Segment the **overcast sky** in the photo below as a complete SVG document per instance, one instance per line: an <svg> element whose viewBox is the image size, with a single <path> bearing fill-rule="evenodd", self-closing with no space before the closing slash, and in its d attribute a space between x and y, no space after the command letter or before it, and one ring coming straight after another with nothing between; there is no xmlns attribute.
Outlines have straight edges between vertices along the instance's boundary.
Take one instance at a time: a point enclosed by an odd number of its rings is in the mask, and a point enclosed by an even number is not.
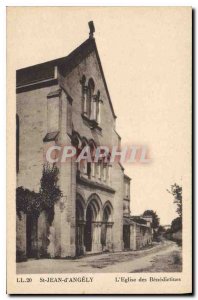
<svg viewBox="0 0 198 300"><path fill-rule="evenodd" d="M11 30L14 34L8 45L17 51L12 61L13 70L67 55L88 37L88 21L93 20L96 28L95 36L98 49L115 112L117 116L117 131L122 136L122 145L144 145L148 146L152 162L147 165L140 165L124 164L125 171L132 178L131 187L131 206L132 214L141 214L147 209L154 209L159 216L162 224L169 224L176 215L171 195L167 193L166 189L175 182L182 184L189 169L190 159L190 100L191 96L190 83L191 74L190 69L191 50L190 45L190 14L189 10L171 8L163 9L156 8L152 9L144 8L122 9L118 8L113 10L80 8L76 9L60 8L36 8L16 8L15 12L10 9L9 21Z"/></svg>

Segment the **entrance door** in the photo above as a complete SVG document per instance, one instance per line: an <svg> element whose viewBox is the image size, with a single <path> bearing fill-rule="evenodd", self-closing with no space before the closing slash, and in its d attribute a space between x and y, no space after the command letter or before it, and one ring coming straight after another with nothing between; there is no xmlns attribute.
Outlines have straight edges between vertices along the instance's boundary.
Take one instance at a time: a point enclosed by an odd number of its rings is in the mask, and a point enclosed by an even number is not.
<svg viewBox="0 0 198 300"><path fill-rule="evenodd" d="M101 242L103 251L106 250L107 240L106 241L107 237L107 222L109 221L110 215L110 209L109 211L108 207L107 205L103 213L103 221L101 235Z"/></svg>
<svg viewBox="0 0 198 300"><path fill-rule="evenodd" d="M30 215L27 215L26 222L26 241L27 257L30 258L36 258L37 256L38 249L37 238L37 223L38 219Z"/></svg>
<svg viewBox="0 0 198 300"><path fill-rule="evenodd" d="M128 226L124 225L123 228L123 237L124 245L124 249L130 249L130 226Z"/></svg>
<svg viewBox="0 0 198 300"><path fill-rule="evenodd" d="M92 249L92 229L93 213L91 208L90 205L87 209L86 216L86 222L84 235L85 239L85 247L86 251L91 251Z"/></svg>
<svg viewBox="0 0 198 300"><path fill-rule="evenodd" d="M101 242L103 251L106 250L106 244L107 230L107 224L105 223L102 224L101 233Z"/></svg>

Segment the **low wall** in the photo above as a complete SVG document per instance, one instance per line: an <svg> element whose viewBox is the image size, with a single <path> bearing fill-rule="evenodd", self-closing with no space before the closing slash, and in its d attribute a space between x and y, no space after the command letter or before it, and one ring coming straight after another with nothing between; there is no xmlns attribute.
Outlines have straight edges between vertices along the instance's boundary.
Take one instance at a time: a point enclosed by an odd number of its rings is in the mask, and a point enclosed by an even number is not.
<svg viewBox="0 0 198 300"><path fill-rule="evenodd" d="M144 225L137 223L134 222L130 227L130 249L133 250L138 250L148 245L152 244L153 235L152 232L152 228L145 225Z"/></svg>

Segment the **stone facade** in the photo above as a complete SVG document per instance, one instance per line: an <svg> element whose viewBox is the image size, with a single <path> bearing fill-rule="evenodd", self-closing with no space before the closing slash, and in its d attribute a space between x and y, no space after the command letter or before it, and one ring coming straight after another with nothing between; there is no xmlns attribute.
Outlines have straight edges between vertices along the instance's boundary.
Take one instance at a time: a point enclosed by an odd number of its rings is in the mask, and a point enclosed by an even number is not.
<svg viewBox="0 0 198 300"><path fill-rule="evenodd" d="M17 70L17 148L17 187L23 187L32 191L39 192L40 182L46 151L50 145L74 145L79 149L88 144L94 150L98 145L111 147L116 146L120 147L121 139L116 130L116 118L108 90L94 38L91 37L66 57L23 69ZM124 170L120 163L106 163L102 159L97 163L76 163L72 157L64 163L56 163L59 170L59 186L62 192L62 198L54 205L54 218L52 224L48 223L47 217L43 211L36 220L28 215L21 214L21 218L17 218L17 253L24 257L71 257L80 256L89 253L98 253L104 251L121 251L123 247L123 214L130 214L130 179L124 174Z"/></svg>

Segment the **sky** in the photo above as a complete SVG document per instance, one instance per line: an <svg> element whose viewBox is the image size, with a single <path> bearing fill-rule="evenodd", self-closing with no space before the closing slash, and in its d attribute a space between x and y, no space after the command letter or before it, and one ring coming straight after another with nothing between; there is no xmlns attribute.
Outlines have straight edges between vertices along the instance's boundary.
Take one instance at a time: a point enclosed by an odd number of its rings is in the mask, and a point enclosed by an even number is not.
<svg viewBox="0 0 198 300"><path fill-rule="evenodd" d="M31 7L19 8L8 8L8 39L11 34L7 47L16 51L12 57L13 70L61 57L66 56L75 48L88 38L88 21L93 20L95 25L95 37L101 61L114 109L117 116L116 127L122 138L122 145L143 145L148 147L151 161L149 164L124 164L126 174L131 177L131 210L133 215L140 215L147 209L152 209L157 212L162 225L169 224L177 216L176 209L172 196L167 192L171 184L177 183L183 186L185 179L189 171L190 159L190 124L191 108L190 104L191 94L191 60L191 29L190 10L182 8L113 8L47 8Z"/></svg>

